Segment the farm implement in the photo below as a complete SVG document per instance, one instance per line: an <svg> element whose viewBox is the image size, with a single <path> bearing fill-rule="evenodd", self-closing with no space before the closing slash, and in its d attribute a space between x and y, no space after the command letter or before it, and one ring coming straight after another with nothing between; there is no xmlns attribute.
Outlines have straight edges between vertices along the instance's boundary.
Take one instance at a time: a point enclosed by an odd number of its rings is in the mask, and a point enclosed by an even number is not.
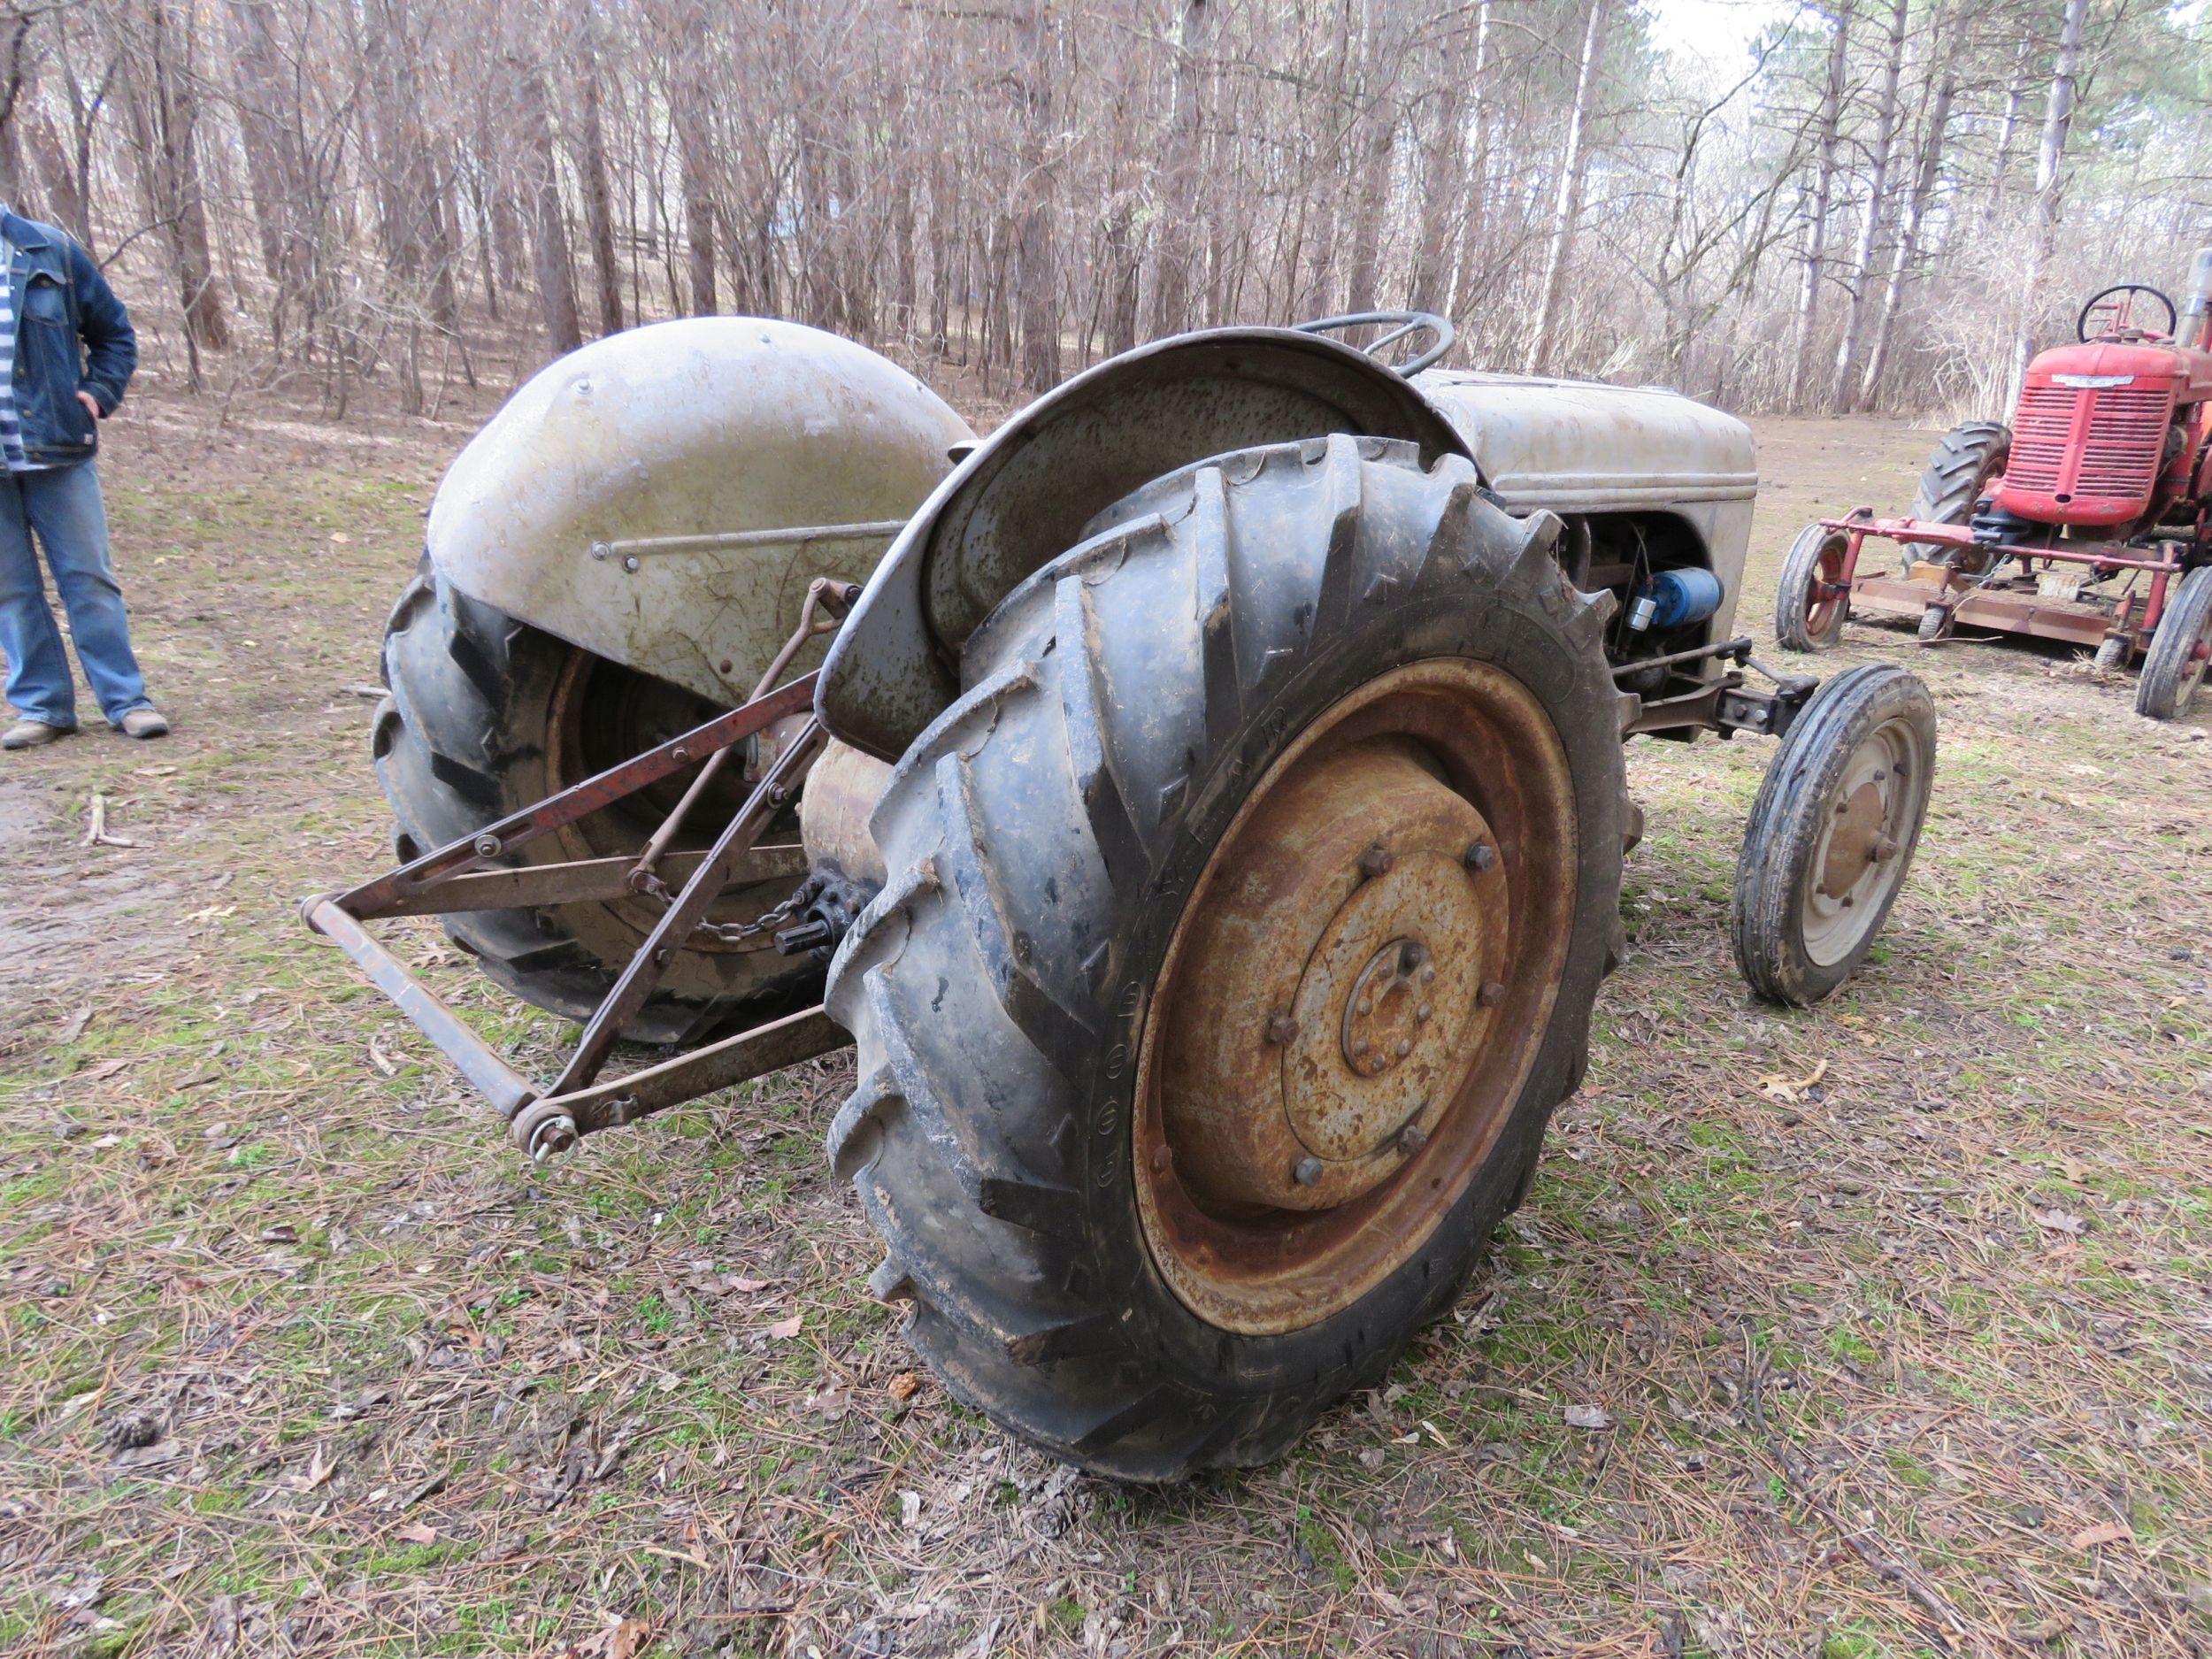
<svg viewBox="0 0 2212 1659"><path fill-rule="evenodd" d="M2093 296L2077 318L2078 343L2043 351L2030 365L2011 423L1968 422L1947 434L1930 461L1909 516L1880 518L1869 508L1807 526L1786 557L1777 609L1776 634L1786 649L1814 652L1834 645L1850 617L1910 620L1928 642L1970 627L2034 636L2092 649L2100 666L2116 670L2140 661L2137 711L2163 720L2186 714L2212 657L2212 248L2197 254L2185 310L2145 285L2122 284ZM1901 549L1901 569L1861 568L1870 541Z"/></svg>

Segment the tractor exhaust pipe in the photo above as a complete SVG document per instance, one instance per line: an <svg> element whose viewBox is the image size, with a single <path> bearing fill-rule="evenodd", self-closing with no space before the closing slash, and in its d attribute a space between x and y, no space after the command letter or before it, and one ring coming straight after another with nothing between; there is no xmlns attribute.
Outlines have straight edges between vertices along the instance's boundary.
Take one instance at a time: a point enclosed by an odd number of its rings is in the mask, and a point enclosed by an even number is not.
<svg viewBox="0 0 2212 1659"><path fill-rule="evenodd" d="M2212 246L2197 250L2192 265L2177 342L2182 346L2212 350Z"/></svg>

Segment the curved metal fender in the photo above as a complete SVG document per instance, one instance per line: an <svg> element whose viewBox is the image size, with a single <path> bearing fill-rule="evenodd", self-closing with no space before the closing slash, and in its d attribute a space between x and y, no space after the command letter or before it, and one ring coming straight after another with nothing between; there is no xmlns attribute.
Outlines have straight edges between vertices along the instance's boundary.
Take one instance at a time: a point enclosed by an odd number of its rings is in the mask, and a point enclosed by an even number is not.
<svg viewBox="0 0 2212 1659"><path fill-rule="evenodd" d="M1010 418L944 480L894 542L826 657L816 708L831 732L865 753L893 762L957 694L956 653L969 634L1019 580L1075 543L1091 518L1145 482L1194 461L1241 448L1338 432L1407 439L1420 444L1425 460L1468 450L1460 435L1409 381L1357 350L1332 339L1287 329L1240 327L1171 337L1106 361L1056 388Z"/></svg>
<svg viewBox="0 0 2212 1659"><path fill-rule="evenodd" d="M430 513L426 546L434 565L461 591L596 654L726 703L741 701L795 626L808 581L819 573L862 580L892 534L842 538L779 536L777 531L906 519L950 468L949 448L973 436L958 414L911 374L863 346L807 326L766 319L718 316L665 322L606 337L561 358L528 380L464 449L441 483Z"/></svg>

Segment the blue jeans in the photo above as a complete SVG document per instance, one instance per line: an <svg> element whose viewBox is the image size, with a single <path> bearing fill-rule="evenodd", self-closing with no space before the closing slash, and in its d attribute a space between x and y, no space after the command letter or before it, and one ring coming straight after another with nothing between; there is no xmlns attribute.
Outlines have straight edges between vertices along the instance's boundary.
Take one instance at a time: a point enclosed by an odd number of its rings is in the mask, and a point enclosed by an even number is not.
<svg viewBox="0 0 2212 1659"><path fill-rule="evenodd" d="M126 608L111 569L107 524L95 465L89 462L23 473L0 471L0 650L9 665L4 694L20 717L67 731L77 725L74 692L61 634L45 597L32 536L35 534L67 615L79 662L104 715L114 724L133 709L150 706L129 640Z"/></svg>

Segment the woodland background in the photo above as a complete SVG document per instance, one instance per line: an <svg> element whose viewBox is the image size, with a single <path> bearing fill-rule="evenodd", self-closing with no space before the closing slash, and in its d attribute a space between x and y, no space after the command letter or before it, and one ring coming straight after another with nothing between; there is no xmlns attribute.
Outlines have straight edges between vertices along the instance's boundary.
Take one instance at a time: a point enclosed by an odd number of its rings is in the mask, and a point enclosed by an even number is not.
<svg viewBox="0 0 2212 1659"><path fill-rule="evenodd" d="M1663 50L1636 0L782 0L733 6L670 0L62 0L0 11L0 190L87 242L148 325L151 358L193 388L235 397L280 379L308 383L334 415L370 387L416 414L488 376L495 391L584 338L683 312L769 312L819 325L1010 398L1147 338L1190 327L1409 304L1448 311L1463 334L1456 362L1668 383L1741 411L1991 412L2029 348L2059 335L2086 291L2131 276L2177 287L2192 247L2212 237L2212 7L2143 0L1874 0L1772 7L1749 55L1733 35L1698 60Z"/></svg>

